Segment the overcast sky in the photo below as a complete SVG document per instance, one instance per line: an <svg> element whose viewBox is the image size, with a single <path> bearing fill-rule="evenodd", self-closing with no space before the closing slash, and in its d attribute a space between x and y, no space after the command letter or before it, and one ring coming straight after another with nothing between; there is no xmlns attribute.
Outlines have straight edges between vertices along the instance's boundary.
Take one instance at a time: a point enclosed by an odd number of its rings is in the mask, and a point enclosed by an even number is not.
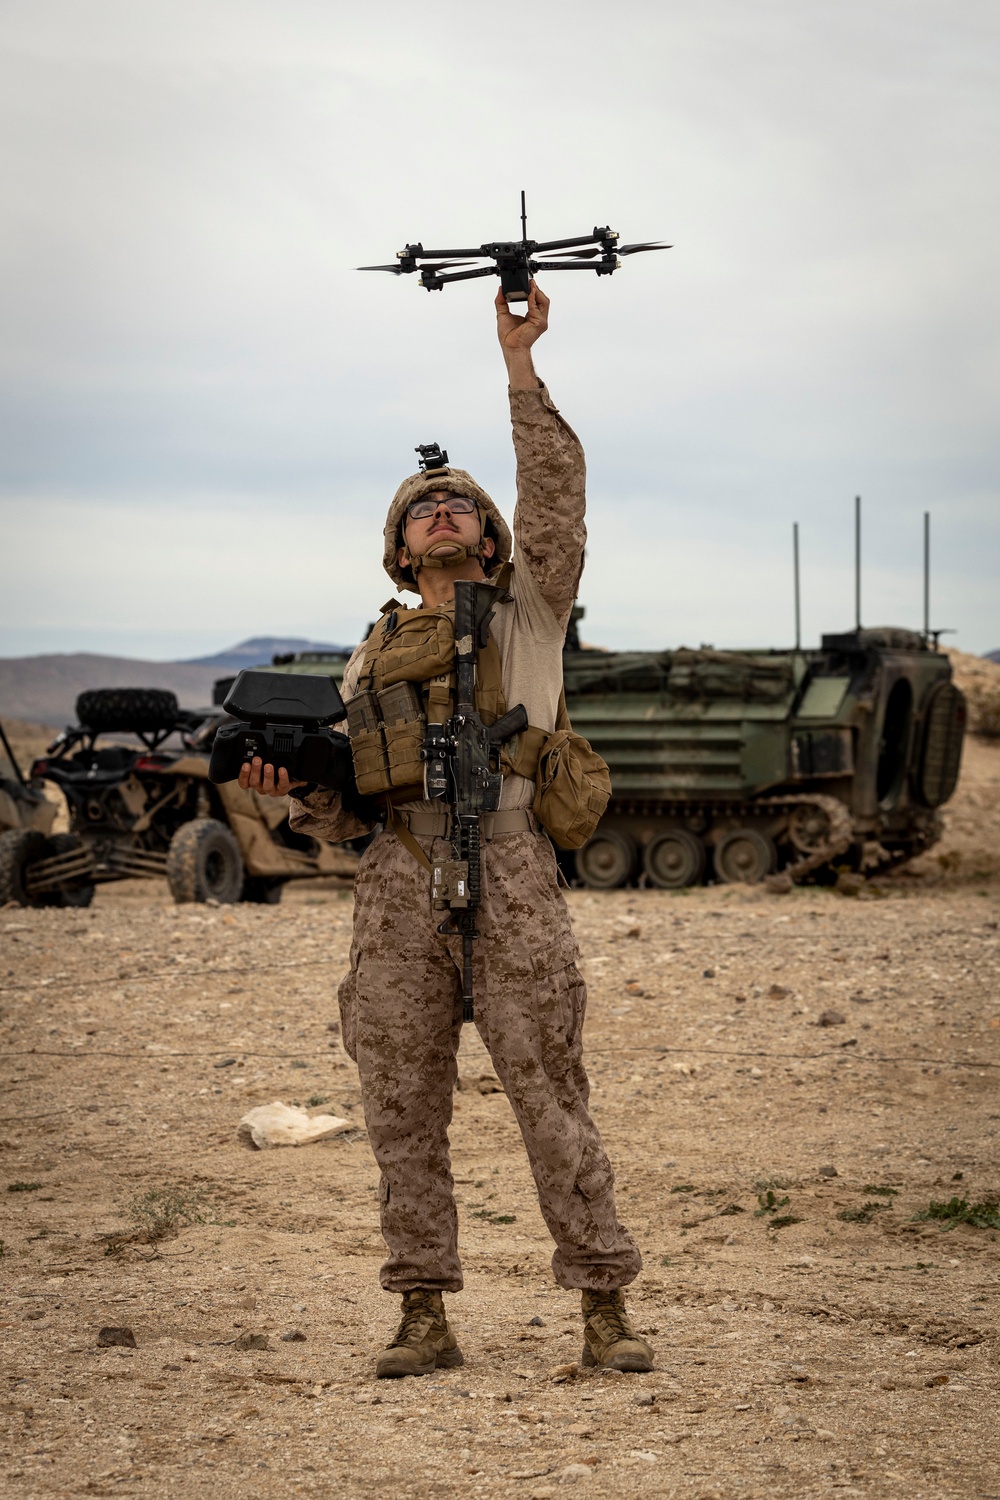
<svg viewBox="0 0 1000 1500"><path fill-rule="evenodd" d="M384 511L419 442L438 440L510 511L514 479L502 361L495 343L491 280L424 293L414 279L357 274L355 265L390 260L406 240L458 244L516 235L519 189L528 190L529 234L548 239L611 223L628 241L662 236L674 249L630 260L614 278L550 275L551 323L536 363L588 452L591 544L581 594L587 639L612 646L785 645L792 636L791 524L801 522L805 642L853 623L853 495L864 496L864 622L920 625L922 511L933 512L933 625L957 628L952 641L973 652L1000 647L1000 139L1000 13L994 0L558 0L511 7L277 0L0 0L0 655L85 649L165 659L202 653L259 633L353 642L390 589L379 565Z"/></svg>

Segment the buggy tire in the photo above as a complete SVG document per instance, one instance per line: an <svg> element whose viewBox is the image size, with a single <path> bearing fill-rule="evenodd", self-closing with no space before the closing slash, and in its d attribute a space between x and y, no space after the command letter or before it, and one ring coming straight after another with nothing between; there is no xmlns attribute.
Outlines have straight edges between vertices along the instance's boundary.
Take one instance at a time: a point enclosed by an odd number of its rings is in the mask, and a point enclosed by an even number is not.
<svg viewBox="0 0 1000 1500"><path fill-rule="evenodd" d="M197 819L184 825L173 835L167 857L167 878L173 900L179 904L212 901L221 904L230 904L239 900L244 887L245 871L237 840L229 828L220 821L212 819Z"/></svg>
<svg viewBox="0 0 1000 1500"><path fill-rule="evenodd" d="M25 878L28 867L33 863L48 856L51 851L48 839L36 829L13 829L0 835L0 907L11 902L24 907L39 907L53 904L52 893L33 897L28 894Z"/></svg>
<svg viewBox="0 0 1000 1500"><path fill-rule="evenodd" d="M96 733L123 732L160 733L174 728L180 715L177 699L174 693L166 690L146 688L92 689L81 693L76 700L76 714L80 725Z"/></svg>
<svg viewBox="0 0 1000 1500"><path fill-rule="evenodd" d="M266 877L256 877L248 876L245 881L241 898L244 903L275 905L281 903L284 881L280 879L273 879Z"/></svg>
<svg viewBox="0 0 1000 1500"><path fill-rule="evenodd" d="M90 905L94 897L95 887L94 882L86 882L52 893L49 904L67 908L84 908ZM65 854L78 849L81 845L81 840L69 832L49 837L47 855Z"/></svg>

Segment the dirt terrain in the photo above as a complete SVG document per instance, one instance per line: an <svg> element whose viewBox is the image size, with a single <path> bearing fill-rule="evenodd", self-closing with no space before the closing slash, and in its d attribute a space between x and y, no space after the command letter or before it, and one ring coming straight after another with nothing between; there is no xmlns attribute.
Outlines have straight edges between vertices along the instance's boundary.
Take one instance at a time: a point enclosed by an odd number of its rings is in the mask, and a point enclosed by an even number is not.
<svg viewBox="0 0 1000 1500"><path fill-rule="evenodd" d="M281 907L174 908L158 883L104 887L89 910L0 911L0 1014L6 1058L0 1125L0 1319L4 1324L0 1486L8 1496L557 1496L755 1496L1000 1496L996 1415L1000 1381L1000 1164L1000 745L971 740L944 842L858 900L816 887L781 895L734 887L569 896L591 993L587 1038L594 1111L618 1170L621 1212L641 1241L646 1267L629 1294L637 1322L658 1350L655 1373L639 1377L581 1370L578 1299L552 1286L547 1240L510 1110L474 1032L464 1041L453 1140L467 1285L449 1304L467 1365L423 1380L374 1383L373 1357L394 1326L398 1304L378 1291L377 1175L364 1136L356 1074L339 1045L335 992L350 942L351 891L318 884L289 891ZM235 1140L242 1113L275 1098L350 1117L357 1128L324 1144L252 1153ZM99 1347L98 1331L130 1327L138 1347ZM951 1218L918 1217L954 1199Z"/></svg>

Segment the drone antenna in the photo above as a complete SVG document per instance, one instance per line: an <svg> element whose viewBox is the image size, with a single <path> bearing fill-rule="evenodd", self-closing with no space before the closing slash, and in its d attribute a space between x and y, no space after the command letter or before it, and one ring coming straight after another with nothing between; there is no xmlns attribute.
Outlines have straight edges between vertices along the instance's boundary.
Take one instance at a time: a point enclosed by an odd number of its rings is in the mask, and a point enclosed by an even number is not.
<svg viewBox="0 0 1000 1500"><path fill-rule="evenodd" d="M527 242L526 225L526 216L525 191L521 189L521 214L522 236L522 242L525 246Z"/></svg>

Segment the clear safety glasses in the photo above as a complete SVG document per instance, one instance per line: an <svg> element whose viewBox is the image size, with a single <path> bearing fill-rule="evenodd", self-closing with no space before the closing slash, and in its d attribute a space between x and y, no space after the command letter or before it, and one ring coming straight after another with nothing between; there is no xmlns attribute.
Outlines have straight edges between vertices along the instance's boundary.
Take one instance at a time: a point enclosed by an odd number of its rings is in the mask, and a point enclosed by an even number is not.
<svg viewBox="0 0 1000 1500"><path fill-rule="evenodd" d="M409 503L406 508L406 516L412 519L424 519L432 516L442 503L454 514L470 514L476 510L476 502L467 496L449 494L444 501L430 497L417 499Z"/></svg>

